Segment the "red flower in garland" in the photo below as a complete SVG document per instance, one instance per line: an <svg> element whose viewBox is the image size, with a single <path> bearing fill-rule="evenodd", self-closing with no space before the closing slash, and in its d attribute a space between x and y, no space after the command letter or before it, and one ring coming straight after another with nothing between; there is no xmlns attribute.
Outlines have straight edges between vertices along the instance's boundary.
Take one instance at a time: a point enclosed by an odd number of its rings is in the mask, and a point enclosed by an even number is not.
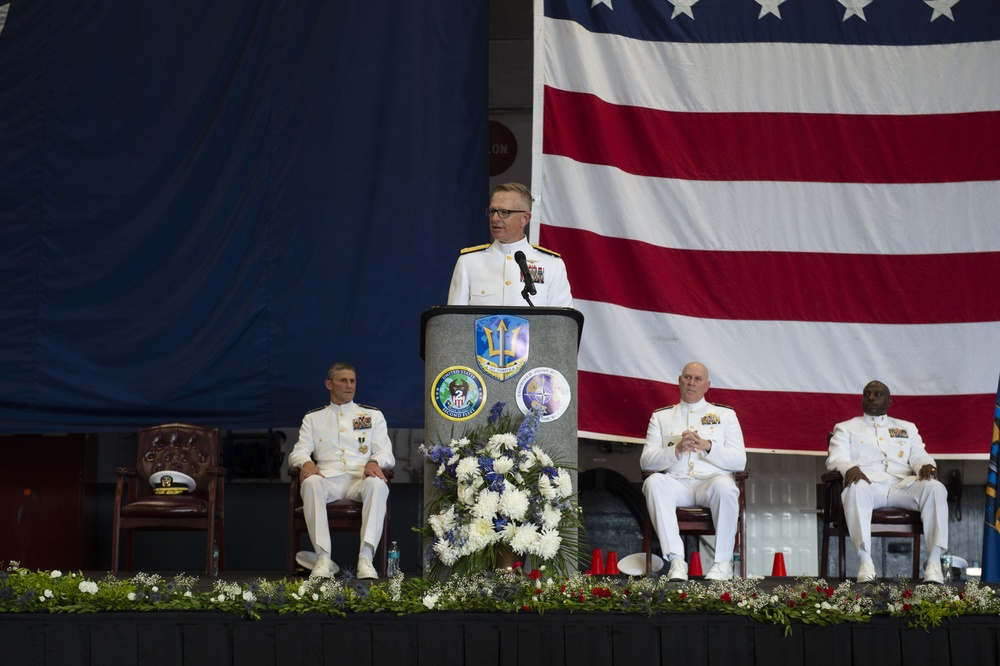
<svg viewBox="0 0 1000 666"><path fill-rule="evenodd" d="M907 599L912 598L912 591L908 589L902 593L902 597Z"/></svg>
<svg viewBox="0 0 1000 666"><path fill-rule="evenodd" d="M827 587L825 591L827 598L831 598L833 597L835 592L834 588L830 587Z"/></svg>
<svg viewBox="0 0 1000 666"><path fill-rule="evenodd" d="M731 601L731 596L729 592L725 592L720 596L720 600L725 603L730 603Z"/></svg>
<svg viewBox="0 0 1000 666"><path fill-rule="evenodd" d="M537 569L533 569L528 575L529 578L533 580L537 580L542 577L542 573Z"/></svg>
<svg viewBox="0 0 1000 666"><path fill-rule="evenodd" d="M903 607L903 611L906 612L910 612L911 608L912 610L912 605L910 604L904 604Z"/></svg>

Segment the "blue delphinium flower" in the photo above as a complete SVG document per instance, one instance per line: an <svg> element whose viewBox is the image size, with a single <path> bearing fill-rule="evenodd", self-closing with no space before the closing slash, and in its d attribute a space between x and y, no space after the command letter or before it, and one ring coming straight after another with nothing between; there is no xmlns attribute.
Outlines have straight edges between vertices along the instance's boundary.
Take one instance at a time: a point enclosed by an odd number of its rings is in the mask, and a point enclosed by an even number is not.
<svg viewBox="0 0 1000 666"><path fill-rule="evenodd" d="M488 416L488 425L494 425L504 411L505 403L501 402L496 402L492 407Z"/></svg>

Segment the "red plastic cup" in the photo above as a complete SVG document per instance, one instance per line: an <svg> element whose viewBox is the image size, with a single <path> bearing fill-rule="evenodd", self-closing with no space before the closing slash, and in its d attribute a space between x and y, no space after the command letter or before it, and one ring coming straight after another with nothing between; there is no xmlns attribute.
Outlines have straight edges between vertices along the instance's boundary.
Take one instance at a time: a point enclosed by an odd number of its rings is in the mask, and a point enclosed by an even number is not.
<svg viewBox="0 0 1000 666"><path fill-rule="evenodd" d="M775 552L772 570L772 577L783 577L787 576L783 553L779 552Z"/></svg>
<svg viewBox="0 0 1000 666"><path fill-rule="evenodd" d="M615 551L609 551L605 568L605 574L610 575L619 575L620 573L618 566L617 556Z"/></svg>
<svg viewBox="0 0 1000 666"><path fill-rule="evenodd" d="M688 559L689 569L689 575L694 576L704 576L700 557L700 551L696 551L691 553Z"/></svg>
<svg viewBox="0 0 1000 666"><path fill-rule="evenodd" d="M590 567L591 574L596 575L601 575L605 573L602 550L599 548L594 548L592 556L592 561Z"/></svg>

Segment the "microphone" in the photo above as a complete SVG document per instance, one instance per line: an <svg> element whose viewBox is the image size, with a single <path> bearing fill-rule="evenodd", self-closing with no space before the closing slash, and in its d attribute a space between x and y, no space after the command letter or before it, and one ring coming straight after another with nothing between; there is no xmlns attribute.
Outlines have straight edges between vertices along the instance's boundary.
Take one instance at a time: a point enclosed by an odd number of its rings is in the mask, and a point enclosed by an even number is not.
<svg viewBox="0 0 1000 666"><path fill-rule="evenodd" d="M514 255L514 259L520 269L524 283L524 292L529 295L536 295L536 291L531 274L529 270L525 255L523 251L517 251Z"/></svg>

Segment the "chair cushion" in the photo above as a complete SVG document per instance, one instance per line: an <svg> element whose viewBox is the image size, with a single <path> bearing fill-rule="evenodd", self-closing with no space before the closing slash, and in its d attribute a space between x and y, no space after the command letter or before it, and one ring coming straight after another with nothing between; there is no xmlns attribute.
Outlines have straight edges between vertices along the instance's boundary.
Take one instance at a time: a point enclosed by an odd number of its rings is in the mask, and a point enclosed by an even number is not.
<svg viewBox="0 0 1000 666"><path fill-rule="evenodd" d="M152 518L161 517L182 517L189 516L194 517L208 515L208 503L203 499L190 495L175 495L171 496L155 495L149 495L138 499L122 507L121 513L122 517L148 517Z"/></svg>
<svg viewBox="0 0 1000 666"><path fill-rule="evenodd" d="M327 505L327 512L328 516L342 518L356 518L360 520L362 515L363 503L357 501L344 499L330 502ZM298 505L295 509L295 515L300 518L303 516L303 507Z"/></svg>
<svg viewBox="0 0 1000 666"><path fill-rule="evenodd" d="M921 520L919 512L906 509L890 507L887 507L873 510L873 522L889 524L909 525L916 524L921 524Z"/></svg>

